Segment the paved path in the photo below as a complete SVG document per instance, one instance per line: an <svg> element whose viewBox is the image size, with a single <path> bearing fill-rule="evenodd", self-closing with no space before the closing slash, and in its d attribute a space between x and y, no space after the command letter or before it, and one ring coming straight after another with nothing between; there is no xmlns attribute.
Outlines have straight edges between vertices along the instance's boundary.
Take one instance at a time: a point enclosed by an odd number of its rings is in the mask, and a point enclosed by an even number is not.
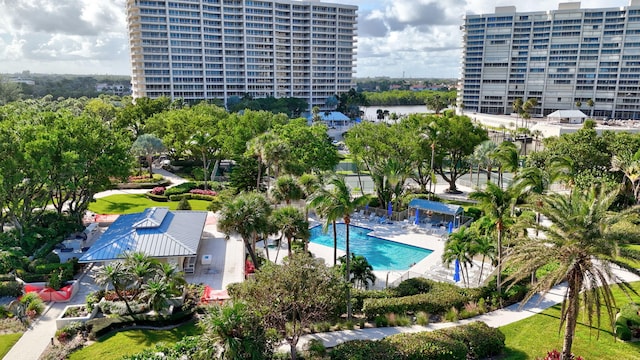
<svg viewBox="0 0 640 360"><path fill-rule="evenodd" d="M67 303L49 303L44 312L29 328L5 356L3 360L37 360L50 343L56 332L56 320L63 312L66 306L86 303L85 299L88 294L98 289L93 280L88 274L90 268L88 268L79 278L80 287L77 293Z"/></svg>
<svg viewBox="0 0 640 360"><path fill-rule="evenodd" d="M517 304L479 316L454 322L433 323L426 326L394 327L373 328L339 331L306 335L302 336L299 341L297 348L302 350L310 340L315 339L322 341L325 347L333 347L344 342L354 340L378 340L395 334L404 333L412 333L424 331L429 331L461 325L476 321L481 321L492 327L498 327L513 323L527 318L539 313L561 302L566 288L566 284L560 284L554 288L544 296L536 295L528 302L524 305ZM619 270L613 272L622 279L628 282L640 281L640 277L628 272ZM282 346L278 351L285 352L290 351L288 346Z"/></svg>

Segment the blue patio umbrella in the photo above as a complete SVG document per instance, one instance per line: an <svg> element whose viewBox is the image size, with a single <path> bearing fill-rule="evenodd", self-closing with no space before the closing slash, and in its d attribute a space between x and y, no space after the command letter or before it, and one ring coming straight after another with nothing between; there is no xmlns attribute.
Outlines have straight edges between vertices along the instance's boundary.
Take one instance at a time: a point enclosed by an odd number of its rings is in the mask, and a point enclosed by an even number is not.
<svg viewBox="0 0 640 360"><path fill-rule="evenodd" d="M368 202L365 206L365 213L368 213L369 211L369 206Z"/></svg>
<svg viewBox="0 0 640 360"><path fill-rule="evenodd" d="M460 264L458 259L455 260L454 271L453 279L455 282L459 282L460 280Z"/></svg>
<svg viewBox="0 0 640 360"><path fill-rule="evenodd" d="M387 214L389 218L391 218L393 210L392 207L392 203L390 202L388 203Z"/></svg>
<svg viewBox="0 0 640 360"><path fill-rule="evenodd" d="M450 235L453 231L453 224L454 223L450 222L448 224L448 232Z"/></svg>
<svg viewBox="0 0 640 360"><path fill-rule="evenodd" d="M414 225L415 224L419 224L419 209L416 208L415 215Z"/></svg>

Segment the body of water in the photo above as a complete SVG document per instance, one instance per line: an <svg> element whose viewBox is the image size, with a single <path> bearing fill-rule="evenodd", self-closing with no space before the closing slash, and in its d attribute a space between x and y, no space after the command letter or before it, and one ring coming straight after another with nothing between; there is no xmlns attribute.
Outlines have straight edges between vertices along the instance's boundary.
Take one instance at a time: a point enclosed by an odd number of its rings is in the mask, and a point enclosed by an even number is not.
<svg viewBox="0 0 640 360"><path fill-rule="evenodd" d="M433 113L433 111L427 109L426 105L415 105L411 106L378 106L360 107L364 112L364 119L370 121L377 121L377 110L380 109L384 110L388 110L390 114L395 113L398 115L407 115L417 113Z"/></svg>
<svg viewBox="0 0 640 360"><path fill-rule="evenodd" d="M374 270L407 270L414 264L420 261L433 252L433 251L380 238L368 235L372 230L366 228L350 225L350 251L355 254L364 256L367 260ZM311 233L310 242L326 246L333 248L334 241L332 227L330 226L328 232L324 233L320 225L310 229ZM338 249L345 251L346 235L346 226L343 224L337 224L337 237Z"/></svg>

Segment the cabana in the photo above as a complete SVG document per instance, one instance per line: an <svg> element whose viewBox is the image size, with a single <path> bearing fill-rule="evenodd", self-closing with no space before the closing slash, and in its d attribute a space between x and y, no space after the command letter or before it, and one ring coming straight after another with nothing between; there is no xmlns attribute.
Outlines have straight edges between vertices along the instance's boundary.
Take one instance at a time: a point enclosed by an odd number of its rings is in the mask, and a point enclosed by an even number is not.
<svg viewBox="0 0 640 360"><path fill-rule="evenodd" d="M447 204L439 202L421 199L414 199L409 202L408 209L415 209L415 218L419 219L423 213L429 216L436 214L444 215L445 220L449 217L454 229L461 225L464 209L457 205Z"/></svg>

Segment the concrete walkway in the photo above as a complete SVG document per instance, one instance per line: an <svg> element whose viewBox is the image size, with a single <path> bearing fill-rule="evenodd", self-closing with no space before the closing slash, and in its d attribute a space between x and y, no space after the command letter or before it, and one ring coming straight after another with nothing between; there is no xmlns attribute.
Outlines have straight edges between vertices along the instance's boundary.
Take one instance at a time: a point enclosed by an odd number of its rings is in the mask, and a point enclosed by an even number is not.
<svg viewBox="0 0 640 360"><path fill-rule="evenodd" d="M49 303L46 308L44 313L35 321L5 356L3 360L37 360L51 342L57 329L55 320L62 314L66 306L70 305L85 304L86 295L99 289L89 274L90 267L79 277L78 281L80 286L78 291L67 303Z"/></svg>
<svg viewBox="0 0 640 360"><path fill-rule="evenodd" d="M541 312L548 308L560 303L563 299L566 288L566 284L561 284L555 287L544 296L536 295L524 305L517 304L479 316L454 322L433 323L426 326L393 327L373 328L330 332L305 335L300 338L297 348L302 351L311 339L321 340L325 347L333 347L344 342L354 340L378 340L398 333L413 333L425 331L429 331L461 325L476 321L481 321L492 327L499 327L525 319ZM627 282L640 281L640 277L623 270L614 270L615 275ZM288 352L290 348L286 345L279 348L280 352Z"/></svg>
<svg viewBox="0 0 640 360"><path fill-rule="evenodd" d="M29 328L5 356L3 360L37 360L51 342L57 329L55 320L62 314L66 306L70 305L85 304L86 296L90 293L98 290L98 286L94 282L90 273L92 267L87 267L86 271L80 275L79 280L80 286L78 291L67 303L49 303L41 316L33 322ZM116 194L131 194L146 193L149 189L118 189L98 193L93 197L98 198ZM154 169L155 173L160 174L171 181L171 187L185 182L188 181L162 169Z"/></svg>

